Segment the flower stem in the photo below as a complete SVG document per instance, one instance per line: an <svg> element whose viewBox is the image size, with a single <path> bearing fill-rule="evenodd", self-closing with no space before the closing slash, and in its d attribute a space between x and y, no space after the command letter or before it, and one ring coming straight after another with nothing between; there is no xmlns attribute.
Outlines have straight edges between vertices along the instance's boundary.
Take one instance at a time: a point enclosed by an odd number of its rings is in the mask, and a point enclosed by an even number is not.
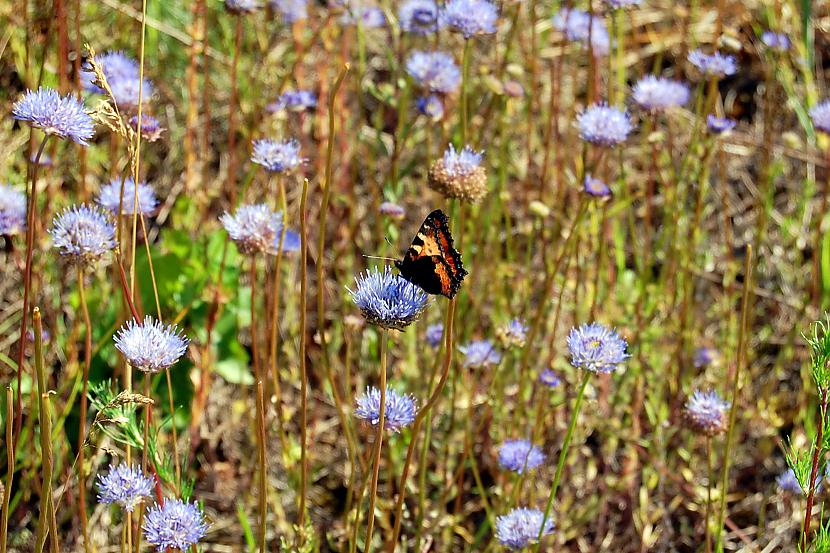
<svg viewBox="0 0 830 553"><path fill-rule="evenodd" d="M706 441L707 473L707 497L706 501L704 522L705 524L705 548L706 553L711 553L711 535L710 522L711 500L712 481L713 479L712 458L711 437L707 436Z"/></svg>
<svg viewBox="0 0 830 553"><path fill-rule="evenodd" d="M257 418L258 449L260 477L259 488L260 525L259 529L260 551L264 553L267 551L266 546L267 495L267 476L266 447L265 443L266 437L263 380L258 380L256 392Z"/></svg>
<svg viewBox="0 0 830 553"><path fill-rule="evenodd" d="M382 444L384 432L386 408L387 355L388 341L388 328L383 328L380 338L380 380L379 384L380 394L379 413L375 441L372 477L370 487L369 504L367 526L364 549L364 553L371 553L372 547L372 538L375 515L375 507L381 458Z"/></svg>
<svg viewBox="0 0 830 553"><path fill-rule="evenodd" d="M12 446L7 448L7 471L3 493L2 514L2 520L0 523L0 553L6 553L7 547L7 537L10 499L15 469L15 458ZM13 425L9 423L13 421L14 411L13 390L10 384L6 388L6 403L7 407L6 426L6 444L13 444Z"/></svg>
<svg viewBox="0 0 830 553"><path fill-rule="evenodd" d="M77 272L78 287L81 311L83 316L85 329L84 360L82 390L80 401L80 407L78 437L78 457L77 461L78 471L78 503L82 533L84 541L84 549L88 552L90 548L88 529L88 520L86 507L85 462L85 442L89 376L92 352L92 326L86 298L84 278L84 271L80 265Z"/></svg>
<svg viewBox="0 0 830 553"><path fill-rule="evenodd" d="M823 442L824 424L826 416L828 403L828 394L826 390L821 390L820 417L818 423L809 482L809 491L807 495L807 501L803 526L803 531L801 537L801 551L807 552L807 542L809 534L816 487L815 483L817 479L820 460L823 447Z"/></svg>
<svg viewBox="0 0 830 553"><path fill-rule="evenodd" d="M300 422L301 440L301 467L299 508L298 512L299 518L298 525L300 529L300 544L305 544L306 499L307 491L308 460L307 449L307 416L308 402L306 353L307 349L307 290L308 286L307 255L308 240L307 229L307 213L308 179L304 179L303 184L300 208L300 236L301 240L300 263L301 276L300 285L300 350L301 396L301 418Z"/></svg>
<svg viewBox="0 0 830 553"><path fill-rule="evenodd" d="M471 43L469 39L465 39L463 52L462 65L461 92L461 148L467 145L468 116L468 88L470 56L470 45Z"/></svg>

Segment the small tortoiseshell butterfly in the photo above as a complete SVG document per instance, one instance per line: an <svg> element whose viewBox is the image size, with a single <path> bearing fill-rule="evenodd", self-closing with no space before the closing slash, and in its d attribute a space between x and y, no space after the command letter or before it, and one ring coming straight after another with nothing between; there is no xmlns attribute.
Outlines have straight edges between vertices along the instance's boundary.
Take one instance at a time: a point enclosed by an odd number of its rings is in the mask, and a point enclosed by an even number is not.
<svg viewBox="0 0 830 553"><path fill-rule="evenodd" d="M467 273L462 264L461 255L454 247L446 215L440 209L432 212L425 219L402 260L396 260L395 265L399 270L402 277L420 287L429 294L443 295L450 299L454 297Z"/></svg>

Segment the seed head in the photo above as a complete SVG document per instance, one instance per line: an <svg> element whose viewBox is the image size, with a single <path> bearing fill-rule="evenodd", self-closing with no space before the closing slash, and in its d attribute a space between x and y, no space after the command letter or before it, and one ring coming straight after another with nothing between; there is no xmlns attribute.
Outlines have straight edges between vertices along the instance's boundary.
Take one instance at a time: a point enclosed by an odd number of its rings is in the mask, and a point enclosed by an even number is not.
<svg viewBox="0 0 830 553"><path fill-rule="evenodd" d="M472 150L468 145L458 153L451 143L444 154L443 158L436 160L430 168L428 182L430 187L448 198L454 198L473 203L477 203L486 196L488 190L486 169L481 165L483 153Z"/></svg>

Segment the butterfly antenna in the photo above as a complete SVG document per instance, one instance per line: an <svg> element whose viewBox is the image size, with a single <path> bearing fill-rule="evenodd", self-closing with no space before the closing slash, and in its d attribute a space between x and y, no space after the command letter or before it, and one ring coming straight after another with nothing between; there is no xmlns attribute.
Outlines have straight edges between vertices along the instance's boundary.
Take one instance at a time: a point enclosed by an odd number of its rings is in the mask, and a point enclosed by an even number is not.
<svg viewBox="0 0 830 553"><path fill-rule="evenodd" d="M378 259L390 261L397 261L396 259L392 258L378 256L374 256L362 254L364 258L373 259Z"/></svg>

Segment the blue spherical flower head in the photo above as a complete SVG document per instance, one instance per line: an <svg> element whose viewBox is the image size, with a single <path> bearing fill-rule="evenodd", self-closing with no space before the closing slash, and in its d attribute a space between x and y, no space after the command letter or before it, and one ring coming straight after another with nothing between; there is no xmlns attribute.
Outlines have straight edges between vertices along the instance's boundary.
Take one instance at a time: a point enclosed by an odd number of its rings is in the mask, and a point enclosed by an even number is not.
<svg viewBox="0 0 830 553"><path fill-rule="evenodd" d="M599 323L584 324L571 330L567 339L567 343L571 359L571 364L576 368L596 373L610 373L616 370L629 356L626 341L613 330Z"/></svg>
<svg viewBox="0 0 830 553"><path fill-rule="evenodd" d="M584 192L589 195L596 198L604 198L610 196L612 192L609 186L599 179L589 174L585 176L583 187Z"/></svg>
<svg viewBox="0 0 830 553"><path fill-rule="evenodd" d="M244 15L253 13L262 7L258 0L224 0L225 9L229 12L236 15Z"/></svg>
<svg viewBox="0 0 830 553"><path fill-rule="evenodd" d="M729 407L729 403L721 399L717 393L713 391L704 392L697 389L688 400L685 406L684 415L691 428L696 432L710 437L721 433L727 428L726 411Z"/></svg>
<svg viewBox="0 0 830 553"><path fill-rule="evenodd" d="M482 368L487 366L496 365L501 362L502 355L489 340L477 340L458 348L465 356L463 363L464 368Z"/></svg>
<svg viewBox="0 0 830 553"><path fill-rule="evenodd" d="M588 12L573 8L562 8L553 18L553 27L563 33L568 41L581 43L586 49L590 43L594 57L607 55L610 50L610 39L605 21L596 15L592 18Z"/></svg>
<svg viewBox="0 0 830 553"><path fill-rule="evenodd" d="M561 380L557 374L557 373L550 369L544 369L539 375L539 381L544 385L550 388L555 388L561 385Z"/></svg>
<svg viewBox="0 0 830 553"><path fill-rule="evenodd" d="M270 3L273 9L280 13L284 20L288 23L293 23L297 21L304 20L308 18L307 0L271 0Z"/></svg>
<svg viewBox="0 0 830 553"><path fill-rule="evenodd" d="M81 145L87 145L94 134L94 122L84 108L84 104L73 95L61 97L59 93L53 89L40 87L37 91L29 91L18 101L13 105L12 114L15 119L27 122L33 127L39 129L48 135L52 135L61 138L67 138Z"/></svg>
<svg viewBox="0 0 830 553"><path fill-rule="evenodd" d="M612 147L624 142L633 128L631 121L627 112L615 108L603 103L599 103L590 106L577 116L577 123L579 130L580 138L597 146Z"/></svg>
<svg viewBox="0 0 830 553"><path fill-rule="evenodd" d="M123 183L123 202L121 197L122 183L121 178L115 178L102 187L96 200L99 205L114 215L118 215L120 206L122 216L132 216L136 211L136 186L134 180L128 176ZM137 211L145 215L154 213L158 205L158 201L154 189L144 182L139 182L137 189Z"/></svg>
<svg viewBox="0 0 830 553"><path fill-rule="evenodd" d="M813 123L814 127L818 130L827 134L830 134L830 100L824 100L810 109L809 113Z"/></svg>
<svg viewBox="0 0 830 553"><path fill-rule="evenodd" d="M788 468L776 477L776 484L781 491L788 494L795 494L800 495L804 493L797 478L795 473L792 468Z"/></svg>
<svg viewBox="0 0 830 553"><path fill-rule="evenodd" d="M669 79L652 75L648 75L639 80L634 86L632 94L633 99L642 109L653 112L659 112L684 105L689 101L690 94L689 87L684 83Z"/></svg>
<svg viewBox="0 0 830 553"><path fill-rule="evenodd" d="M369 323L386 328L402 330L417 320L429 304L429 297L421 288L398 275L393 273L389 266L385 266L382 272L373 267L355 278L356 285L355 290L347 289L353 302L358 306L364 317Z"/></svg>
<svg viewBox="0 0 830 553"><path fill-rule="evenodd" d="M152 116L146 114L142 114L141 123L141 138L150 142L154 142L160 139L164 129L158 119ZM133 115L129 121L130 127L137 133L139 132L138 123L138 115Z"/></svg>
<svg viewBox="0 0 830 553"><path fill-rule="evenodd" d="M395 219L401 219L405 217L406 212L403 206L400 205L393 202L385 201L379 206L379 210L382 215Z"/></svg>
<svg viewBox="0 0 830 553"><path fill-rule="evenodd" d="M12 236L25 230L27 222L27 202L25 194L8 185L0 184L0 235Z"/></svg>
<svg viewBox="0 0 830 553"><path fill-rule="evenodd" d="M444 331L444 327L442 323L436 323L438 324L429 325L426 330L425 337L427 344L434 348L439 347L443 338Z"/></svg>
<svg viewBox="0 0 830 553"><path fill-rule="evenodd" d="M527 470L533 470L542 464L545 460L545 456L541 449L534 445L529 440L521 439L516 439L503 442L499 449L498 458L500 466L505 469L511 471L521 474Z"/></svg>
<svg viewBox="0 0 830 553"><path fill-rule="evenodd" d="M459 152L450 144L442 157L434 162L430 168L428 178L429 186L446 197L458 199L472 203L479 203L487 194L488 190L486 169L482 163L483 153L472 150L468 145Z"/></svg>
<svg viewBox="0 0 830 553"><path fill-rule="evenodd" d="M62 256L79 265L90 266L98 261L116 247L115 232L115 227L105 213L95 206L81 205L68 208L54 218L52 227L49 232L56 247Z"/></svg>
<svg viewBox="0 0 830 553"><path fill-rule="evenodd" d="M279 141L268 139L254 141L253 146L253 153L251 159L253 163L263 166L270 172L284 174L292 172L305 161L300 155L300 145L298 141L294 139L290 139L285 141Z"/></svg>
<svg viewBox="0 0 830 553"><path fill-rule="evenodd" d="M382 9L376 6L365 5L358 1L350 1L345 3L345 10L340 20L341 24L346 25L357 25L358 21L362 27L367 29L384 27L386 24L386 17Z"/></svg>
<svg viewBox="0 0 830 553"><path fill-rule="evenodd" d="M233 215L227 212L220 217L221 222L241 253L251 255L261 253L277 255L280 236L282 229L282 213L272 211L266 204L242 204ZM284 251L299 249L299 240L294 240L294 233L287 230L283 245Z"/></svg>
<svg viewBox="0 0 830 553"><path fill-rule="evenodd" d="M525 508L515 508L505 515L496 517L496 537L500 544L510 549L520 549L536 543L541 530L543 536L552 533L555 527L552 520L546 520L543 512L537 509Z"/></svg>
<svg viewBox="0 0 830 553"><path fill-rule="evenodd" d="M737 72L737 64L733 56L721 54L720 51L710 55L706 54L697 48L688 54L688 59L704 76L712 78L720 78L732 75Z"/></svg>
<svg viewBox="0 0 830 553"><path fill-rule="evenodd" d="M437 94L431 94L431 95L419 97L416 101L416 106L419 113L426 116L433 121L440 121L445 116L445 111L443 101Z"/></svg>
<svg viewBox="0 0 830 553"><path fill-rule="evenodd" d="M141 324L130 318L114 336L115 347L124 355L131 366L139 370L149 373L156 373L166 369L173 365L183 356L187 349L189 341L178 329L176 325L166 325L148 315Z"/></svg>
<svg viewBox="0 0 830 553"><path fill-rule="evenodd" d="M716 363L720 360L720 354L716 349L708 347L700 347L695 350L693 357L693 363L696 368L705 368Z"/></svg>
<svg viewBox="0 0 830 553"><path fill-rule="evenodd" d="M95 61L101 69L105 76L110 87L114 81L123 80L138 79L140 74L140 70L138 61L121 51L109 51L95 56ZM92 70L91 66L87 61L84 65L81 71L81 82L85 90L98 94L103 94L105 91L95 81L96 78Z"/></svg>
<svg viewBox="0 0 830 553"><path fill-rule="evenodd" d="M738 124L733 119L719 117L709 114L707 117L707 128L711 133L716 135L728 133L730 131Z"/></svg>
<svg viewBox="0 0 830 553"><path fill-rule="evenodd" d="M436 93L447 94L454 92L460 87L461 73L452 56L446 53L438 51L432 52L414 51L406 61L406 69L408 73L421 87Z"/></svg>
<svg viewBox="0 0 830 553"><path fill-rule="evenodd" d="M170 549L185 552L202 539L208 531L208 525L205 521L203 511L195 504L176 499L165 499L163 506L156 505L147 510L142 528L144 532L144 539L160 553Z"/></svg>
<svg viewBox="0 0 830 553"><path fill-rule="evenodd" d="M444 18L447 24L451 29L461 33L465 39L469 39L476 35L491 34L497 32L498 12L496 5L487 0L449 0L444 7Z"/></svg>
<svg viewBox="0 0 830 553"><path fill-rule="evenodd" d="M790 41L787 35L783 33L778 33L771 31L766 31L761 34L761 39L765 46L771 50L781 53L786 52L790 47Z"/></svg>
<svg viewBox="0 0 830 553"><path fill-rule="evenodd" d="M444 26L445 22L439 7L434 0L407 0L400 5L398 12L398 18L400 26L403 31L423 36L437 31Z"/></svg>
<svg viewBox="0 0 830 553"><path fill-rule="evenodd" d="M99 475L97 479L98 489L98 502L106 504L118 503L126 512L133 512L135 507L142 502L144 498L152 495L154 486L153 478L145 476L137 466L131 466L124 464L116 466L111 466L109 472L103 475Z"/></svg>
<svg viewBox="0 0 830 553"><path fill-rule="evenodd" d="M409 425L414 421L417 411L416 402L413 396L399 393L387 386L385 397L384 429L396 432ZM364 395L357 398L356 403L355 416L368 422L373 426L377 426L380 419L380 389L373 387L369 387Z"/></svg>
<svg viewBox="0 0 830 553"><path fill-rule="evenodd" d="M265 108L269 111L276 112L284 110L297 112L313 110L317 106L318 98L314 92L307 90L289 90L284 92L278 97L276 101L270 104Z"/></svg>
<svg viewBox="0 0 830 553"><path fill-rule="evenodd" d="M520 319L513 319L508 323L496 329L496 336L499 342L504 348L521 347L525 346L528 328Z"/></svg>

